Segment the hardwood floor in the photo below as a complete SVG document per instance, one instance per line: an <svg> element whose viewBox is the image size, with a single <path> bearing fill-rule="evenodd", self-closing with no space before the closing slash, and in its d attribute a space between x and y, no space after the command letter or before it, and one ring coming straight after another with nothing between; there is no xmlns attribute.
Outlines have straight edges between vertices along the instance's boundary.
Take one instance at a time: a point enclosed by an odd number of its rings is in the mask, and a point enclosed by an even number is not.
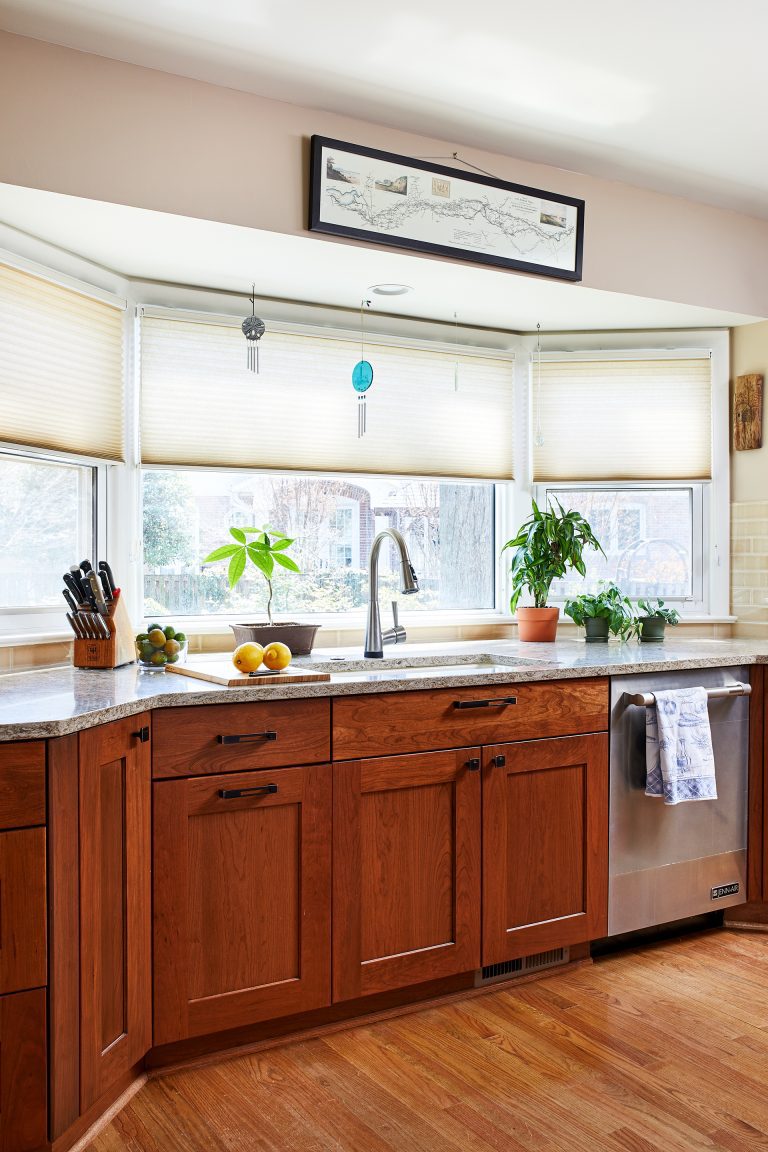
<svg viewBox="0 0 768 1152"><path fill-rule="evenodd" d="M688 1152L692 1150L743 1152L768 1146L768 935L718 931L605 957L591 966L383 1022L336 1033L150 1081L88 1147L88 1152L235 1152L249 1148L272 1152L561 1152Z"/></svg>

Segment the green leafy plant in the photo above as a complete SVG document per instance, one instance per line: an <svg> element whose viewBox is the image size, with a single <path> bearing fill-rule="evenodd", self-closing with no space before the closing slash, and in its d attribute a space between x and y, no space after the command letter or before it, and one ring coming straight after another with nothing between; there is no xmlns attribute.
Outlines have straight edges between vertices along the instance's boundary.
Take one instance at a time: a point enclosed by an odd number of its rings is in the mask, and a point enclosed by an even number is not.
<svg viewBox="0 0 768 1152"><path fill-rule="evenodd" d="M595 594L582 594L566 602L564 611L578 626L583 626L587 619L603 618L608 620L608 629L611 634L619 636L623 640L633 633L635 618L633 608L629 600L615 583L608 581L601 581Z"/></svg>
<svg viewBox="0 0 768 1152"><path fill-rule="evenodd" d="M235 543L224 545L214 550L204 559L203 563L213 563L229 559L228 580L230 588L235 587L244 574L249 559L266 581L268 592L267 610L269 625L273 624L272 606L273 594L272 579L276 565L292 572L300 572L298 565L286 552L295 541L282 533L267 526L259 527L231 527L229 531Z"/></svg>
<svg viewBox="0 0 768 1152"><path fill-rule="evenodd" d="M523 591L527 588L533 596L535 608L545 607L551 584L555 579L563 577L569 568L573 568L583 576L586 570L582 556L585 546L604 552L587 520L574 510L566 512L555 498L556 509L551 506L541 511L534 500L532 514L521 526L515 536L504 544L501 551L514 550L510 567L512 579L512 594L510 600L510 611L514 614Z"/></svg>
<svg viewBox="0 0 768 1152"><path fill-rule="evenodd" d="M637 605L637 612L633 623L632 632L639 638L643 631L643 621L657 619L664 620L666 624L673 626L679 622L680 616L676 610L664 607L664 601L660 599L652 600L639 599Z"/></svg>

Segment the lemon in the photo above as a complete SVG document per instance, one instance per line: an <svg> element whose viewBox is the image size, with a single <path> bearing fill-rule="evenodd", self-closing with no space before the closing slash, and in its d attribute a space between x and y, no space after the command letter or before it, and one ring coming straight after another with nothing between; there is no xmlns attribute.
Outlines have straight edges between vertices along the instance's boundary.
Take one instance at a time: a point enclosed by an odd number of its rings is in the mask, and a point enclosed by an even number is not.
<svg viewBox="0 0 768 1152"><path fill-rule="evenodd" d="M270 671L278 671L285 668L290 664L292 656L290 648L283 643L275 641L269 644L263 651L263 663Z"/></svg>
<svg viewBox="0 0 768 1152"><path fill-rule="evenodd" d="M238 646L233 653L232 658L232 662L239 671L247 673L255 671L261 666L264 650L261 645L255 642L247 642Z"/></svg>
<svg viewBox="0 0 768 1152"><path fill-rule="evenodd" d="M148 640L155 648L160 649L166 644L166 637L164 631L158 627L148 632Z"/></svg>

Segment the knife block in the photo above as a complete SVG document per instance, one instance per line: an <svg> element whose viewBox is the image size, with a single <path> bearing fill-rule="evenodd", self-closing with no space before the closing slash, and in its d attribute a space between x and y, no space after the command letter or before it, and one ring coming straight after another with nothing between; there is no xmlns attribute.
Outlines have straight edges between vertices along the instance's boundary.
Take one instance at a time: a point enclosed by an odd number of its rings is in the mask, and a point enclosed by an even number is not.
<svg viewBox="0 0 768 1152"><path fill-rule="evenodd" d="M110 637L101 639L85 639L75 638L74 643L73 663L75 667L83 668L106 669L115 668L135 661L136 653L133 629L122 597L118 595L110 604L108 616L104 618L110 630Z"/></svg>

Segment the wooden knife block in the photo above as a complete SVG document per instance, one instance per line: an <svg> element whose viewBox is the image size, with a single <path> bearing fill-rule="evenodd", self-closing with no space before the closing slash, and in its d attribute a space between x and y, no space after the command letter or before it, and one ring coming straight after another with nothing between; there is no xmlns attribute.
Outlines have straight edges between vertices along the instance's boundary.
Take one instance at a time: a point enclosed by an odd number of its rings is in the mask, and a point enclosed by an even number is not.
<svg viewBox="0 0 768 1152"><path fill-rule="evenodd" d="M109 638L97 639L85 639L75 638L74 643L73 663L75 667L86 668L114 668L135 661L136 653L133 628L121 595L115 600L111 602L109 614L105 619L111 634Z"/></svg>

